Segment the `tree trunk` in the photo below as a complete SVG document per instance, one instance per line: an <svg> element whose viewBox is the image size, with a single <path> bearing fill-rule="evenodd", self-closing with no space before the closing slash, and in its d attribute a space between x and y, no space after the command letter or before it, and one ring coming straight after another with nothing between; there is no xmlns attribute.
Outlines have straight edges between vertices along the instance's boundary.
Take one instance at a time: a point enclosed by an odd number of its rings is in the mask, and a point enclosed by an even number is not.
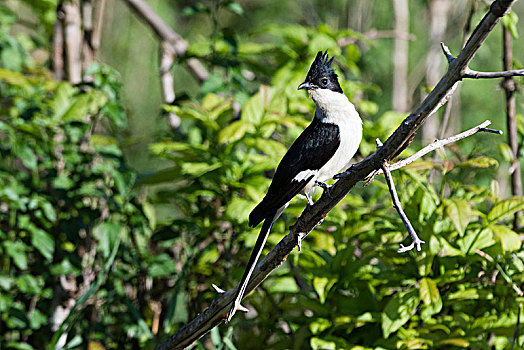
<svg viewBox="0 0 524 350"><path fill-rule="evenodd" d="M429 3L430 25L430 48L426 58L426 84L429 88L433 88L438 82L444 70L443 63L441 56L440 47L439 43L443 41L445 32L447 27L447 15L451 4L450 0L431 0ZM439 126L439 122L438 118L430 118L422 127L422 140L425 142L431 142L439 136L442 137L445 135L438 135ZM446 108L447 113L450 113L449 107Z"/></svg>
<svg viewBox="0 0 524 350"><path fill-rule="evenodd" d="M392 106L395 111L402 112L407 112L410 106L408 92L408 41L406 33L409 33L409 17L408 0L393 0L394 15L395 21L395 30L396 34L394 43L393 60L394 65L393 80Z"/></svg>
<svg viewBox="0 0 524 350"><path fill-rule="evenodd" d="M522 196L523 192L522 187L521 170L520 166L519 153L518 137L516 115L516 108L515 97L516 85L513 79L511 77L503 79L502 86L505 92L506 106L506 118L508 134L508 143L511 149L513 160L510 168L511 178L511 186L512 194L516 196ZM503 66L504 70L512 70L513 54L513 40L510 31L505 27L503 27ZM514 220L514 228L516 229L520 228L520 218L521 212L516 212Z"/></svg>

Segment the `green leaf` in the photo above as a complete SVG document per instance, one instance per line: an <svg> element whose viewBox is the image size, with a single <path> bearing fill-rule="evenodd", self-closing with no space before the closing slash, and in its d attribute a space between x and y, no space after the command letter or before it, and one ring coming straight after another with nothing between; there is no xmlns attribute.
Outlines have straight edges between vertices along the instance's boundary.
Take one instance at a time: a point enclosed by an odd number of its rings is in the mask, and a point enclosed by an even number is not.
<svg viewBox="0 0 524 350"><path fill-rule="evenodd" d="M312 334L318 334L331 327L332 325L331 321L327 319L323 318L316 318L315 320L310 323L309 327Z"/></svg>
<svg viewBox="0 0 524 350"><path fill-rule="evenodd" d="M479 157L477 158L469 159L463 163L457 164L457 167L465 167L478 168L482 168L497 167L498 163L495 159L487 157Z"/></svg>
<svg viewBox="0 0 524 350"><path fill-rule="evenodd" d="M266 282L266 286L269 292L274 293L298 293L300 290L294 278L292 277L278 277Z"/></svg>
<svg viewBox="0 0 524 350"><path fill-rule="evenodd" d="M336 279L330 279L326 277L314 277L313 282L313 286L320 299L321 304L325 304L324 303L329 292L332 287L336 282Z"/></svg>
<svg viewBox="0 0 524 350"><path fill-rule="evenodd" d="M480 229L467 231L469 232L466 235L457 241L457 244L460 248L463 253L468 254L475 252L476 249L480 250L490 246L496 243L493 237L493 233L490 229L486 228Z"/></svg>
<svg viewBox="0 0 524 350"><path fill-rule="evenodd" d="M445 212L452 222L454 226L461 236L463 236L466 228L471 220L471 207L468 202L462 199L454 198L446 199L443 204L445 205Z"/></svg>
<svg viewBox="0 0 524 350"><path fill-rule="evenodd" d="M312 337L310 341L311 348L314 350L336 350L337 346L335 342L321 339L321 338L316 337Z"/></svg>
<svg viewBox="0 0 524 350"><path fill-rule="evenodd" d="M513 39L518 39L519 35L518 34L518 16L516 12L515 11L511 11L510 13L502 17L502 23L512 35Z"/></svg>
<svg viewBox="0 0 524 350"><path fill-rule="evenodd" d="M465 347L465 348L470 346L470 342L469 341L465 339L455 338L448 338L450 339L445 339L438 342L435 345L440 348L446 348L451 345L454 346L461 347Z"/></svg>
<svg viewBox="0 0 524 350"><path fill-rule="evenodd" d="M118 238L122 231L122 226L117 222L111 222L104 222L95 226L93 232L94 236L98 242L98 247L102 252L105 258L109 257L112 250L118 239Z"/></svg>
<svg viewBox="0 0 524 350"><path fill-rule="evenodd" d="M37 168L37 158L33 150L27 145L24 145L19 148L16 153L18 157L22 160L23 164L28 168L32 170L36 170Z"/></svg>
<svg viewBox="0 0 524 350"><path fill-rule="evenodd" d="M27 267L27 256L25 252L27 250L27 246L22 242L18 242L5 241L3 244L6 251L7 255L11 257L16 266L22 270L25 270Z"/></svg>
<svg viewBox="0 0 524 350"><path fill-rule="evenodd" d="M95 113L107 102L107 96L99 90L92 90L88 92L78 95L70 106L65 113L61 116L61 120L66 121L75 121L84 122L86 121L86 117Z"/></svg>
<svg viewBox="0 0 524 350"><path fill-rule="evenodd" d="M41 200L40 202L40 206L45 215L49 221L54 222L56 221L56 213L54 208L52 204L49 202L45 200Z"/></svg>
<svg viewBox="0 0 524 350"><path fill-rule="evenodd" d="M393 297L387 304L382 314L382 330L386 339L390 334L396 331L406 323L411 317L415 309L419 302L419 296L416 290L410 290L396 293Z"/></svg>
<svg viewBox="0 0 524 350"><path fill-rule="evenodd" d="M172 259L167 254L163 253L153 257L150 263L149 276L154 277L158 277L167 276L172 274L176 272L175 264Z"/></svg>
<svg viewBox="0 0 524 350"><path fill-rule="evenodd" d="M219 162L213 163L215 164L210 164L202 162L196 162L194 163L183 163L182 166L182 173L188 175L195 177L199 177L207 173L222 167L222 164Z"/></svg>
<svg viewBox="0 0 524 350"><path fill-rule="evenodd" d="M505 200L496 203L489 213L488 218L489 223L496 223L504 218L511 216L516 212L524 209L524 197L512 197Z"/></svg>
<svg viewBox="0 0 524 350"><path fill-rule="evenodd" d="M5 312L7 311L13 302L12 298L7 294L0 293L0 312L4 313Z"/></svg>
<svg viewBox="0 0 524 350"><path fill-rule="evenodd" d="M52 260L53 255L55 247L54 244L54 240L52 236L44 231L35 227L30 228L31 234L31 242L34 247L43 255L48 262Z"/></svg>
<svg viewBox="0 0 524 350"><path fill-rule="evenodd" d="M508 227L500 225L492 224L488 226L500 241L502 245L503 250L507 252L519 250L522 243L519 235Z"/></svg>
<svg viewBox="0 0 524 350"><path fill-rule="evenodd" d="M227 206L226 211L226 215L231 218L235 220L239 223L247 222L248 217L250 212L254 207L254 203L238 197L234 197Z"/></svg>
<svg viewBox="0 0 524 350"><path fill-rule="evenodd" d="M242 110L241 116L241 120L249 124L255 125L259 125L261 123L264 112L264 106L262 102L263 97L268 95L269 91L268 87L261 86L259 92L254 95L247 101Z"/></svg>
<svg viewBox="0 0 524 350"><path fill-rule="evenodd" d="M218 140L219 144L235 142L241 139L249 129L252 125L242 120L239 120L232 123L220 131L218 135Z"/></svg>
<svg viewBox="0 0 524 350"><path fill-rule="evenodd" d="M430 316L437 313L441 311L442 307L442 300L438 289L435 281L426 277L421 279L420 283L419 292L419 296L420 300L424 303L425 307L422 311L422 317L427 320Z"/></svg>
<svg viewBox="0 0 524 350"><path fill-rule="evenodd" d="M499 145L499 149L501 152L503 157L506 162L511 163L513 160L513 153L509 145L505 143L500 143Z"/></svg>
<svg viewBox="0 0 524 350"><path fill-rule="evenodd" d="M22 293L31 294L40 294L41 292L41 285L43 285L43 281L39 282L34 276L28 274L24 274L17 278L16 283L19 289Z"/></svg>
<svg viewBox="0 0 524 350"><path fill-rule="evenodd" d="M236 2L230 2L227 7L232 12L239 15L242 15L244 12L240 4Z"/></svg>
<svg viewBox="0 0 524 350"><path fill-rule="evenodd" d="M33 350L34 349L31 345L27 343L17 342L9 342L5 344L7 349L29 350Z"/></svg>

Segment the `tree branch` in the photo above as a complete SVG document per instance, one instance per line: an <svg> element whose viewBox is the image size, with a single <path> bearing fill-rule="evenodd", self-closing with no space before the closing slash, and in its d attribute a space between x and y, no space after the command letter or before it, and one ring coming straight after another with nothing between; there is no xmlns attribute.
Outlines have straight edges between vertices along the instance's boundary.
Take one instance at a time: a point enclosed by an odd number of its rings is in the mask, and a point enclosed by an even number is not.
<svg viewBox="0 0 524 350"><path fill-rule="evenodd" d="M425 243L424 241L420 240L414 229L407 216L402 209L400 201L398 197L396 189L393 181L389 167L389 164L385 161L382 166L382 169L385 175L386 182L388 186L393 203L393 205L399 215L412 239L412 243L408 246L400 245L400 248L396 251L399 253L403 253L411 250L416 247L417 251L421 251L421 244Z"/></svg>
<svg viewBox="0 0 524 350"><path fill-rule="evenodd" d="M404 121L379 149L362 161L354 165L346 172L345 176L337 181L330 189L330 197L325 192L318 201L300 216L295 224L290 228L290 232L271 250L256 268L247 287L246 295L260 284L274 269L280 265L297 245L299 235L308 233L316 227L327 215L348 193L357 183L367 178L370 173L382 167L384 160L388 159L395 154L428 117L432 114L448 99L457 83L462 79L462 75L477 51L493 28L516 0L497 0L491 5L490 10L475 29L468 41L457 58L450 62L447 71L435 88L426 98ZM208 309L203 312L157 348L159 349L183 349L191 344L214 327L223 321L233 299L237 286L231 290L221 294L212 302Z"/></svg>
<svg viewBox="0 0 524 350"><path fill-rule="evenodd" d="M397 170L410 164L416 160L431 152L435 150L443 147L447 145L458 141L462 139L473 135L479 132L486 132L498 134L502 134L502 131L498 130L491 129L487 129L486 126L490 125L491 121L488 120L474 127L459 134L440 140L436 140L422 149L408 157L404 159L393 164L389 164L389 170L392 171ZM379 175L384 173L382 169L379 169L373 176Z"/></svg>
<svg viewBox="0 0 524 350"><path fill-rule="evenodd" d="M524 69L514 70L509 70L497 72L483 72L467 69L465 73L463 74L463 78L478 79L484 79L503 78L507 78L515 76L524 76Z"/></svg>
<svg viewBox="0 0 524 350"><path fill-rule="evenodd" d="M165 23L159 15L155 13L147 3L143 0L124 0L134 11L137 15L149 25L162 42L166 42L170 44L177 56L181 56L185 55L188 45L187 41ZM201 63L196 58L192 58L187 61L187 64L194 76L201 82L205 80L209 77L209 73Z"/></svg>
<svg viewBox="0 0 524 350"><path fill-rule="evenodd" d="M135 13L147 23L161 41L160 75L164 100L165 104L173 104L175 100L174 79L171 69L176 57L185 55L188 45L187 41L165 23L159 15L155 13L149 5L143 0L123 0L133 9ZM195 58L189 58L186 62L190 70L201 83L209 77L209 73L200 61ZM169 112L168 117L171 130L177 130L180 124L180 117L173 112Z"/></svg>

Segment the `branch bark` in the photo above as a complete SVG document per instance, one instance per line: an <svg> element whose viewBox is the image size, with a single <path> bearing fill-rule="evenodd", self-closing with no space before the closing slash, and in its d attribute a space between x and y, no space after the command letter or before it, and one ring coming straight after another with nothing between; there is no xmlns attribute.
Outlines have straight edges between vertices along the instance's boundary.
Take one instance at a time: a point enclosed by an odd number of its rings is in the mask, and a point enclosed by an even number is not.
<svg viewBox="0 0 524 350"><path fill-rule="evenodd" d="M260 263L255 270L246 291L246 295L260 284L274 269L280 265L297 245L299 236L308 233L316 227L327 215L348 193L357 183L368 177L370 173L382 167L384 161L393 156L397 151L424 122L433 113L447 101L457 83L461 80L470 62L491 31L516 0L497 0L491 6L489 11L476 28L460 54L449 63L448 70L434 89L426 98L404 121L379 149L362 161L352 166L330 189L330 196L324 193L318 201L300 216L295 224L290 228L290 232L274 247ZM222 322L229 309L237 287L219 295L208 308L157 348L160 349L183 349L191 344L214 327Z"/></svg>

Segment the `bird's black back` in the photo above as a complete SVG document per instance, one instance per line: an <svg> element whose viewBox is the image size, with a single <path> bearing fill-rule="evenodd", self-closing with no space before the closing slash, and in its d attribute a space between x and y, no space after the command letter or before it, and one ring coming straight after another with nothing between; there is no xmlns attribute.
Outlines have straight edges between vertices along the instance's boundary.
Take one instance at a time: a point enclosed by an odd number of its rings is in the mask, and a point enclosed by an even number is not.
<svg viewBox="0 0 524 350"><path fill-rule="evenodd" d="M301 172L307 170L317 171L330 160L335 153L340 143L339 127L334 124L321 122L316 116L310 124L291 146L285 155L277 168L271 184L266 195L260 204L256 206L250 214L249 219L249 225L253 227L257 225L268 216L272 215L299 193L311 179L313 175L298 181L293 179Z"/></svg>

